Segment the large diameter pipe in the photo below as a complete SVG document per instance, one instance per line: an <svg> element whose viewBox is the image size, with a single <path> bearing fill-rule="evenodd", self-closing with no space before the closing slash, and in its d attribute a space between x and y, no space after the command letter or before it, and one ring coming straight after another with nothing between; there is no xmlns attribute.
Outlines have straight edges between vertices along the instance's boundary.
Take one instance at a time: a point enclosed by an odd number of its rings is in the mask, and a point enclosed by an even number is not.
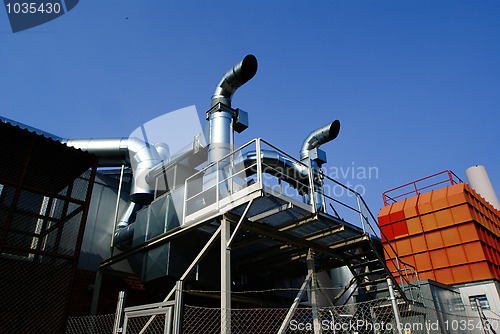
<svg viewBox="0 0 500 334"><path fill-rule="evenodd" d="M477 165L467 169L465 172L468 181L471 187L478 193L496 209L500 211L500 204L492 185L487 173L485 167L481 165Z"/></svg>
<svg viewBox="0 0 500 334"><path fill-rule="evenodd" d="M150 169L161 162L162 160L155 147L137 138L114 138L110 139L83 139L63 140L62 142L69 146L83 150L98 156L98 166L103 167L118 167L122 165L132 166L133 174L133 178L130 197L131 201L141 204L149 204L153 198L154 194L154 189L146 182L145 178Z"/></svg>
<svg viewBox="0 0 500 334"><path fill-rule="evenodd" d="M245 58L226 72L219 82L213 94L211 102L211 109L208 113L209 125L209 140L208 163L218 161L223 157L230 153L231 147L231 141L233 118L235 116L230 108L231 106L231 99L236 90L251 79L256 73L258 65L256 58L252 55L247 55ZM219 102L228 108L222 107L214 108Z"/></svg>
<svg viewBox="0 0 500 334"><path fill-rule="evenodd" d="M211 107L220 102L229 107L231 106L231 100L232 96L237 89L254 77L257 71L258 65L256 57L250 54L248 55L241 61L226 72L217 85L212 97Z"/></svg>
<svg viewBox="0 0 500 334"><path fill-rule="evenodd" d="M324 126L312 132L308 135L304 141L300 151L300 158L301 160L305 159L309 156L309 152L315 148L336 138L340 130L340 124L339 120L335 120L335 121Z"/></svg>

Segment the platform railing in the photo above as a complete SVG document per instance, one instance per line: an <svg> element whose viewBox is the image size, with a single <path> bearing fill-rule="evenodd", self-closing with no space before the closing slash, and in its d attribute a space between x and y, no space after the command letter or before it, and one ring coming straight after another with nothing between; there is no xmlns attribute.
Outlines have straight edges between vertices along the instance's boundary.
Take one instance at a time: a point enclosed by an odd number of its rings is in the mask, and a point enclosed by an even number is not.
<svg viewBox="0 0 500 334"><path fill-rule="evenodd" d="M443 184L447 184L452 185L464 182L459 177L450 170L446 170L417 180L416 180L395 188L386 191L382 194L384 206L386 206L404 199L410 197L420 194L422 191L426 192L435 189L443 187Z"/></svg>
<svg viewBox="0 0 500 334"><path fill-rule="evenodd" d="M212 163L186 179L184 190L183 223L188 223L199 217L231 204L253 192L264 189L273 191L286 196L315 212L316 208L314 201L314 185L312 172L309 167L264 140L259 138L251 141L223 157L218 161ZM287 160L288 164L302 171L302 175L290 175L290 171L277 166L272 165L263 158L263 152L267 149L279 153L281 158ZM312 199L312 203L304 203L304 198ZM248 159L249 154L253 157Z"/></svg>
<svg viewBox="0 0 500 334"><path fill-rule="evenodd" d="M202 216L213 212L230 205L256 191L263 190L276 192L308 209L313 213L320 211L331 214L337 218L349 223L359 220L362 231L371 237L381 235L387 240L383 232L379 229L374 216L366 204L361 194L328 176L321 171L312 168L262 139L258 138L250 141L217 161L210 164L186 180L184 190L183 223L186 224ZM392 245L388 244L394 255L390 256L385 246L384 251L396 269L394 273L403 287L412 289L418 279L415 267L402 261L398 256ZM262 158L266 148L278 153L281 159L286 160L293 173ZM335 194L336 189L341 189L341 194Z"/></svg>

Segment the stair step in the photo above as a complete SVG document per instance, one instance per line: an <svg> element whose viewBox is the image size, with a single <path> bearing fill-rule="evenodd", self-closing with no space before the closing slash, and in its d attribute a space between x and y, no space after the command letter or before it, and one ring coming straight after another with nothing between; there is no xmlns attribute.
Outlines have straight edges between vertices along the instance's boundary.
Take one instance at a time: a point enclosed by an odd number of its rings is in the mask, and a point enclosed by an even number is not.
<svg viewBox="0 0 500 334"><path fill-rule="evenodd" d="M379 268L381 269L378 269L366 272L360 273L353 276L357 278L359 277L368 276L372 275L386 272L384 268Z"/></svg>
<svg viewBox="0 0 500 334"><path fill-rule="evenodd" d="M361 253L357 254L350 255L345 257L345 260L348 262L353 259L358 259L364 256L368 256L373 255L371 256L375 255L375 252L373 250L369 250Z"/></svg>
<svg viewBox="0 0 500 334"><path fill-rule="evenodd" d="M362 282L357 285L361 287L371 286L386 282L387 281L386 278L380 278L382 279L378 279L370 281Z"/></svg>
<svg viewBox="0 0 500 334"><path fill-rule="evenodd" d="M352 265L348 265L351 269L355 269L372 264L380 263L381 262L377 259L372 259L374 260L371 260L364 262Z"/></svg>

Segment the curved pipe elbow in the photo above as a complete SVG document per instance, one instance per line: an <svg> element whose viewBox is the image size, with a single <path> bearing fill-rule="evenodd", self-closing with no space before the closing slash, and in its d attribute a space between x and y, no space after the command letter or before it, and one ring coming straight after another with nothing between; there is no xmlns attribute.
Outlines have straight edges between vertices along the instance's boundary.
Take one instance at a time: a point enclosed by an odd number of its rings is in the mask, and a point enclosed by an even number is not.
<svg viewBox="0 0 500 334"><path fill-rule="evenodd" d="M323 144L333 140L337 137L340 130L340 123L338 119L316 130L311 132L306 138L303 143L300 152L300 160L306 159L309 155L309 151L313 150Z"/></svg>
<svg viewBox="0 0 500 334"><path fill-rule="evenodd" d="M157 151L156 147L145 142L137 138L130 138L94 139L83 139L63 140L62 142L69 146L83 150L96 155L99 159L98 166L103 167L118 167L122 165L131 166L133 171L133 179L130 198L134 202L141 204L149 204L153 198L154 194L154 189L146 182L145 178L150 169L161 162L161 158Z"/></svg>
<svg viewBox="0 0 500 334"><path fill-rule="evenodd" d="M134 232L135 224L131 224L127 226L120 229L116 231L113 237L113 245L120 249L124 249L132 245Z"/></svg>
<svg viewBox="0 0 500 334"><path fill-rule="evenodd" d="M221 79L217 86L212 97L211 107L220 102L229 107L231 106L231 100L232 96L237 89L254 77L257 71L258 65L256 57L250 54L248 55L241 61L230 69Z"/></svg>

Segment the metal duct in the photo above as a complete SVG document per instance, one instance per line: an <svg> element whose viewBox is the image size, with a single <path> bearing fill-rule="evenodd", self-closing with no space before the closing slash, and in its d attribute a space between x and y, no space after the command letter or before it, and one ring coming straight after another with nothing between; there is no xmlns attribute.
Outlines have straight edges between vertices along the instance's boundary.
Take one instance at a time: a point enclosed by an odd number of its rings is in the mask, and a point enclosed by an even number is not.
<svg viewBox="0 0 500 334"><path fill-rule="evenodd" d="M255 56L251 55L247 55L244 59L230 69L221 79L216 88L212 97L211 108L207 113L210 128L209 131L209 144L208 163L218 161L223 157L230 153L231 147L231 141L233 129L233 119L236 115L234 110L230 108L232 96L236 90L251 79L256 73L258 65Z"/></svg>
<svg viewBox="0 0 500 334"><path fill-rule="evenodd" d="M324 126L310 133L304 141L302 147L300 151L300 159L302 160L308 158L309 152L315 148L336 138L340 130L340 124L339 120L335 120L335 121Z"/></svg>
<svg viewBox="0 0 500 334"><path fill-rule="evenodd" d="M146 183L145 178L150 169L161 162L161 158L155 147L137 138L116 138L112 139L85 139L63 140L62 142L69 146L94 154L99 157L98 165L101 167L117 167L124 164L132 167L133 173L133 179L130 198L133 202L141 204L149 204L153 198L154 194L154 189Z"/></svg>
<svg viewBox="0 0 500 334"><path fill-rule="evenodd" d="M113 245L119 248L128 246L131 244L134 232L134 226L133 222L135 221L137 211L143 206L139 204L131 201L127 205L127 207L118 220L114 234L113 239Z"/></svg>
<svg viewBox="0 0 500 334"><path fill-rule="evenodd" d="M221 79L216 88L212 97L211 107L215 106L219 102L231 108L231 100L232 96L237 89L254 77L257 71L258 63L256 57L250 54L248 55L241 61L230 69Z"/></svg>
<svg viewBox="0 0 500 334"><path fill-rule="evenodd" d="M162 161L166 161L170 156L170 149L168 145L164 143L158 143L160 142L156 143L155 142L154 146Z"/></svg>
<svg viewBox="0 0 500 334"><path fill-rule="evenodd" d="M299 194L304 195L309 195L309 181L308 168L305 166L296 162L277 152L268 150L261 150L262 172L270 174L288 183L298 190ZM244 154L236 160L234 162L236 172L243 170L247 168L247 176L254 175L257 171L257 166L255 165L257 160L257 155L255 151L251 151Z"/></svg>
<svg viewBox="0 0 500 334"><path fill-rule="evenodd" d="M127 207L123 213L120 217L117 222L117 228L120 229L126 227L135 221L135 216L137 212L137 211L143 206L139 204L131 201L127 204Z"/></svg>

